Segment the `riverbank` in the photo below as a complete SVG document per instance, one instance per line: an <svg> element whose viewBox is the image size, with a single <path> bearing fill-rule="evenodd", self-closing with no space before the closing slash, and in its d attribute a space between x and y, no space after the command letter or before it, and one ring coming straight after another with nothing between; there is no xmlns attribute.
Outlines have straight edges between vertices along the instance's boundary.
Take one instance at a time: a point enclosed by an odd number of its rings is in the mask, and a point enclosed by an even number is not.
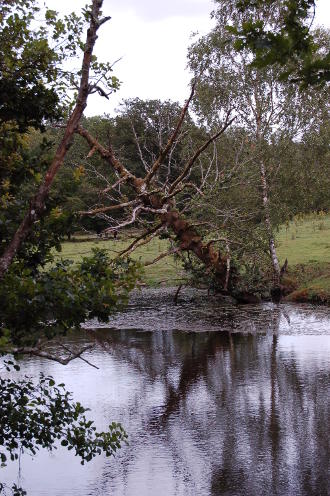
<svg viewBox="0 0 330 496"><path fill-rule="evenodd" d="M159 261L152 263L159 255L166 252L170 249L169 241L162 239L154 238L149 243L138 248L130 255L132 259L139 261L144 265L148 264L144 269L143 280L143 284L153 287L166 286L177 286L186 281L188 276L183 269L180 259L171 256L163 257ZM65 241L62 245L62 252L55 254L55 258L61 257L78 262L84 257L91 255L92 249L97 248L104 249L114 258L130 246L134 239L132 232L121 232L115 241L113 238L109 239L100 238L95 236L91 237L81 236L74 236L71 241Z"/></svg>
<svg viewBox="0 0 330 496"><path fill-rule="evenodd" d="M290 293L285 298L286 301L297 302L306 302L330 305L330 264L310 263L308 264L299 264L293 267L288 271L288 275L284 279L284 284L290 288Z"/></svg>
<svg viewBox="0 0 330 496"><path fill-rule="evenodd" d="M281 229L277 235L277 249L281 263L288 259L288 272L283 281L289 292L285 299L294 302L307 302L330 305L330 215L312 214L303 218L298 217ZM189 276L184 270L179 258L172 256L165 257L152 264L160 255L167 252L170 248L168 240L155 238L148 244L142 246L132 253L132 258L148 265L144 268L143 284L150 287L171 286L178 286L185 283L189 284ZM61 253L55 256L71 259L76 262L91 254L92 249L96 247L107 250L113 257L117 256L133 242L133 232L122 232L117 239L105 239L96 237L76 236L72 241L63 243Z"/></svg>
<svg viewBox="0 0 330 496"><path fill-rule="evenodd" d="M287 301L300 302L307 302L330 305L330 215L313 213L307 216L301 217L297 216L293 221L282 227L277 236L278 248L278 254L282 264L287 257L289 264L288 272L283 282L291 292L286 298Z"/></svg>

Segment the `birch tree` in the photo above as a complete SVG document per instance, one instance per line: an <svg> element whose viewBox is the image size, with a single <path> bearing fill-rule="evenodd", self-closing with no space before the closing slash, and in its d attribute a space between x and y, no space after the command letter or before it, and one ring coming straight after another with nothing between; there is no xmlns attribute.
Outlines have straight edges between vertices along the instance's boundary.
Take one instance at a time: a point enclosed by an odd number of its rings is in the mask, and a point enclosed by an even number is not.
<svg viewBox="0 0 330 496"><path fill-rule="evenodd" d="M189 66L195 75L200 74L199 82L196 90L195 109L201 119L213 128L224 113L231 108L237 124L244 128L249 138L246 144L254 158L254 162L259 171L260 201L263 206L263 219L267 232L269 249L273 270L273 286L278 287L280 283L281 270L277 255L272 217L272 181L281 165L273 154L272 144L280 137L285 137L288 141L297 139L306 130L322 111L322 98L325 103L325 94L321 92L316 94L312 91L300 91L296 86L280 81L278 69L274 66L263 68L257 68L251 65L252 55L247 49L238 55L235 49L235 37L226 27L236 26L245 19L240 10L224 1L217 1L217 8L214 14L218 24L210 33L193 44L189 53ZM281 17L281 9L272 4L269 8L265 5L261 13L263 20L275 28Z"/></svg>

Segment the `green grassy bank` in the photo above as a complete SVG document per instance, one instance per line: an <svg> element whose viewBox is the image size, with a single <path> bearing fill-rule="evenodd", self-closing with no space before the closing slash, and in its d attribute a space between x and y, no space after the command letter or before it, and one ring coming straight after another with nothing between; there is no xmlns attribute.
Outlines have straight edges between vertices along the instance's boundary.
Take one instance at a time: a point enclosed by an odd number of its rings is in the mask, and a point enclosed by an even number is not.
<svg viewBox="0 0 330 496"><path fill-rule="evenodd" d="M325 303L330 304L330 215L320 214L312 214L302 217L298 217L281 229L277 237L278 247L278 254L282 264L287 257L289 264L288 274L284 281L291 287L292 293L286 298L291 301L308 301L318 303Z"/></svg>
<svg viewBox="0 0 330 496"><path fill-rule="evenodd" d="M129 234L122 233L119 239L115 240L111 239L87 239L83 237L75 237L73 241L62 243L62 253L56 253L55 257L61 257L78 262L82 257L90 255L92 248L96 247L104 249L114 258L123 250L129 246L133 239ZM180 284L180 281L186 277L179 261L172 256L168 256L151 265L145 266L143 280L148 285L154 286L161 285L174 286ZM169 250L170 247L168 241L155 238L148 244L140 247L131 254L132 259L140 261L143 264L151 262L161 254Z"/></svg>
<svg viewBox="0 0 330 496"><path fill-rule="evenodd" d="M311 214L302 218L298 217L288 224L282 227L277 236L277 248L279 257L282 264L287 257L289 264L288 274L285 278L285 284L291 289L291 293L287 298L292 301L310 301L318 303L330 303L330 215ZM63 243L61 253L56 255L76 261L90 254L93 247L105 248L114 258L133 241L132 235L123 232L118 240L110 239L106 240L97 238L89 239L77 236L74 241ZM148 285L154 286L161 285L174 286L179 284L186 276L179 261L172 256L168 256L151 265L145 267L144 282ZM150 243L139 248L132 254L132 258L139 260L143 263L150 262L169 249L168 241L155 238Z"/></svg>

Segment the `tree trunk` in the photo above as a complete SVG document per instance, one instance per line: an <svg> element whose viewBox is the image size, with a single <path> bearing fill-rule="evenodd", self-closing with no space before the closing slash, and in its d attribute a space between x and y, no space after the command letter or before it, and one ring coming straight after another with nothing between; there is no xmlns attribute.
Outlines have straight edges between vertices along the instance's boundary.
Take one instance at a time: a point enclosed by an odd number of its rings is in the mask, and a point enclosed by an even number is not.
<svg viewBox="0 0 330 496"><path fill-rule="evenodd" d="M89 77L90 67L93 49L97 38L97 31L99 27L106 19L99 20L103 0L93 0L92 5L92 9L83 58L80 85L78 95L75 107L67 123L63 137L58 147L53 160L47 172L44 180L35 196L30 200L30 206L21 223L4 253L0 259L0 279L4 276L22 243L27 237L31 231L34 224L41 216L44 212L45 208L45 203L49 193L50 188L57 173L62 164L67 153L72 144L74 135L87 103L87 99L89 92Z"/></svg>
<svg viewBox="0 0 330 496"><path fill-rule="evenodd" d="M211 243L203 243L201 237L197 232L194 227L189 225L188 221L181 219L178 211L171 210L161 215L161 222L176 234L179 244L179 248L183 251L190 251L202 262L203 262L207 269L214 271L215 276L218 283L223 289L230 284L230 280L227 282L227 261L226 257L222 257L220 251L213 248Z"/></svg>
<svg viewBox="0 0 330 496"><path fill-rule="evenodd" d="M280 282L280 267L276 251L271 222L270 215L268 188L264 164L261 160L260 165L260 169L262 190L265 221L266 228L268 236L269 245L270 253L272 261L274 276L274 286L279 286Z"/></svg>

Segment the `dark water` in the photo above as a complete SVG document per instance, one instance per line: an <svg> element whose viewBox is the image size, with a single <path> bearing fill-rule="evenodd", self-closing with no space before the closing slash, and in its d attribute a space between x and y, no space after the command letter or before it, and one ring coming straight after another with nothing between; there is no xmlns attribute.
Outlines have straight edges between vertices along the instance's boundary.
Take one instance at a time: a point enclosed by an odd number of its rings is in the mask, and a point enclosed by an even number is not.
<svg viewBox="0 0 330 496"><path fill-rule="evenodd" d="M32 496L96 496L103 495L126 496L202 496L235 495L324 496L330 494L329 479L329 449L328 438L330 367L330 309L308 306L271 305L238 307L222 305L214 297L206 301L204 293L184 292L177 307L172 304L172 294L165 291L153 291L134 296L129 309L111 320L112 329L104 328L68 339L70 347L96 338L96 348L86 357L100 368L97 370L80 361L73 361L66 367L37 358L25 360L24 373L36 375L41 371L52 374L74 392L74 397L90 408L99 428L104 428L112 420L121 421L129 434L129 446L124 447L114 459L99 458L82 468L74 456L60 448L55 455L42 452L33 460L23 455L20 482ZM0 472L3 481L17 480L17 465Z"/></svg>

